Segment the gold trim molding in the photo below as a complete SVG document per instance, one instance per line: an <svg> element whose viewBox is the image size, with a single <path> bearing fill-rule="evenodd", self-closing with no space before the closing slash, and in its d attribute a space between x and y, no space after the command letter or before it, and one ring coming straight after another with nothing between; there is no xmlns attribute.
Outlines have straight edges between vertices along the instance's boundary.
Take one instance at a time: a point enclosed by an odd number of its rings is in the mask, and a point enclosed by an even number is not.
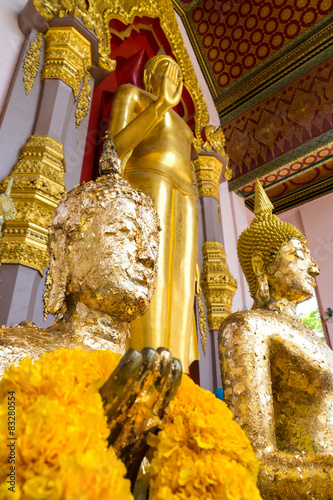
<svg viewBox="0 0 333 500"><path fill-rule="evenodd" d="M206 138L207 139L203 145L203 149L208 152L212 150L220 154L222 158L224 158L226 162L226 167L224 173L224 177L229 181L232 177L232 172L229 166L229 157L225 151L225 136L220 126L215 130L215 125L207 125L204 130Z"/></svg>
<svg viewBox="0 0 333 500"><path fill-rule="evenodd" d="M90 108L91 97L91 93L92 89L90 83L91 76L89 72L87 72L84 79L77 101L77 105L75 113L76 128L78 128L82 121L88 113Z"/></svg>
<svg viewBox="0 0 333 500"><path fill-rule="evenodd" d="M75 98L77 97L81 82L87 71L92 66L91 43L72 26L64 27L50 27L45 36L46 46L44 67L42 73L42 79L51 78L60 79L72 88Z"/></svg>
<svg viewBox="0 0 333 500"><path fill-rule="evenodd" d="M223 163L217 158L213 156L199 156L194 162L198 186L199 196L201 198L205 196L209 196L213 197L219 202L219 184L223 166Z"/></svg>
<svg viewBox="0 0 333 500"><path fill-rule="evenodd" d="M174 12L171 0L161 0L157 2L153 0L89 0L89 2L73 0L33 0L34 5L38 12L47 20L51 20L53 16L62 17L66 15L81 18L86 27L94 30L99 43L99 65L108 72L115 69L116 62L110 59L110 45L111 35L109 29L109 23L112 18L118 19L127 25L132 23L136 16L145 16L153 18L158 18L184 76L184 82L194 102L196 119L196 136L201 141L201 132L208 123L209 117L205 100L181 35Z"/></svg>
<svg viewBox="0 0 333 500"><path fill-rule="evenodd" d="M221 128L222 127L218 127L215 131L215 125L207 125L204 130L207 139L203 146L204 150L208 151L212 149L217 152L221 154L222 158L226 156L225 151L225 137Z"/></svg>
<svg viewBox="0 0 333 500"><path fill-rule="evenodd" d="M233 297L237 288L237 282L232 276L226 261L226 255L221 243L214 241L208 241L203 243L203 264L200 283L204 294L207 312L208 325L210 330L218 330L222 322L231 312Z"/></svg>
<svg viewBox="0 0 333 500"><path fill-rule="evenodd" d="M29 94L34 84L36 78L38 74L40 62L40 56L43 45L43 37L42 33L37 33L36 37L30 44L23 63L24 74L24 78L23 78L25 86L26 94L27 96Z"/></svg>
<svg viewBox="0 0 333 500"><path fill-rule="evenodd" d="M48 236L48 229L54 211L59 202L62 195L65 191L65 183L64 179L65 165L63 148L61 144L48 136L31 136L21 150L19 158L10 175L4 179L1 185L5 192L8 182L13 179L11 197L15 205L16 211L15 217L5 223L3 227L3 234L1 242L1 263L20 264L36 269L42 274L48 262L47 240Z"/></svg>
<svg viewBox="0 0 333 500"><path fill-rule="evenodd" d="M206 318L203 301L203 292L201 288L201 286L199 292L196 297L197 301L198 312L199 326L202 348L205 356L206 356L207 344L207 329Z"/></svg>

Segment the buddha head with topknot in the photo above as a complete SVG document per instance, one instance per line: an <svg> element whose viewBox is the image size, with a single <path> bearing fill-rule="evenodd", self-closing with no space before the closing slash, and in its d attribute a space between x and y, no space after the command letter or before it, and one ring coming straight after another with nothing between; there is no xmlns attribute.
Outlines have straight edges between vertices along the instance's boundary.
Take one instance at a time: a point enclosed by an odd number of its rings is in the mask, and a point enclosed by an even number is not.
<svg viewBox="0 0 333 500"><path fill-rule="evenodd" d="M172 57L168 56L162 51L160 49L159 53L151 58L145 63L143 71L143 83L145 90L156 95L158 94L159 87L168 64L171 63L178 68L178 79L181 80L183 79L182 73L176 61Z"/></svg>
<svg viewBox="0 0 333 500"><path fill-rule="evenodd" d="M79 185L62 198L54 214L49 231L50 268L52 283L47 310L61 319L68 310L80 302L89 308L108 314L127 323L144 314L148 307L155 287L156 280L159 237L159 218L153 207L151 199L138 190L133 188L119 174L120 165L110 136L106 136L100 164L102 176L93 181Z"/></svg>
<svg viewBox="0 0 333 500"><path fill-rule="evenodd" d="M256 216L249 227L242 232L239 238L237 249L239 261L249 287L251 295L255 299L254 308L261 307L269 303L272 293L276 297L298 303L311 297L313 293L314 277L320 272L310 256L307 242L302 232L292 225L282 221L276 216L272 214L273 206L262 187L258 179L255 180L255 205L254 212ZM301 261L301 266L296 264Z"/></svg>

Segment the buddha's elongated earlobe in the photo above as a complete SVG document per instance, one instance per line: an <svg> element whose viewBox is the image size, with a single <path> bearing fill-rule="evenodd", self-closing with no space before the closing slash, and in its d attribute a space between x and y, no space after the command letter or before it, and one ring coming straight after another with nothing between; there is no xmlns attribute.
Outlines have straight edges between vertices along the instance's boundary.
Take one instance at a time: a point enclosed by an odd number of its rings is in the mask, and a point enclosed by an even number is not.
<svg viewBox="0 0 333 500"><path fill-rule="evenodd" d="M260 253L254 253L251 259L253 272L256 278L257 282L257 289L255 295L255 306L260 307L268 303L270 298L269 288L267 276L266 271L264 266L263 257Z"/></svg>
<svg viewBox="0 0 333 500"><path fill-rule="evenodd" d="M146 69L144 69L143 75L143 79L144 87L146 91L151 92L151 80L152 74L150 70Z"/></svg>

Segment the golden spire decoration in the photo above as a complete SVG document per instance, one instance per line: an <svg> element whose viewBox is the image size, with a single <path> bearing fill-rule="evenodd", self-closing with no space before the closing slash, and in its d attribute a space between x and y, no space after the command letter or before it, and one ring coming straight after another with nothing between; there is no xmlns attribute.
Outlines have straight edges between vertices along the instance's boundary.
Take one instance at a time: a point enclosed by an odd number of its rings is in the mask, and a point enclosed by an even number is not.
<svg viewBox="0 0 333 500"><path fill-rule="evenodd" d="M122 177L123 167L120 160L115 146L112 139L110 131L107 131L104 138L103 146L101 155L99 163L99 169L100 175L113 175L117 177Z"/></svg>

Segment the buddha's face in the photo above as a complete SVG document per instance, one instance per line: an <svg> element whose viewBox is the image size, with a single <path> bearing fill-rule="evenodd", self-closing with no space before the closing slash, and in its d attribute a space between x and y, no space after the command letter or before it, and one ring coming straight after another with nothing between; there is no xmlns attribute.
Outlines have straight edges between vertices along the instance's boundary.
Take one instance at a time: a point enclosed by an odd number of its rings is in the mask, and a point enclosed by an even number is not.
<svg viewBox="0 0 333 500"><path fill-rule="evenodd" d="M119 198L105 203L105 209L101 206L97 207L92 218L83 223L81 235L75 238L73 242L68 245L69 257L69 272L70 276L68 288L72 302L81 302L91 308L111 315L123 321L131 321L145 312L150 302L154 289L157 270L158 244L158 233L156 221L153 216L152 210L141 205L137 206L133 201L126 198Z"/></svg>
<svg viewBox="0 0 333 500"><path fill-rule="evenodd" d="M178 82L181 80L181 72L177 64L171 60L165 59L166 60L161 60L155 69L151 76L150 84L151 86L151 92L155 95L160 95L160 91L162 80L166 72L167 68L171 65L176 71L176 75L173 82L170 78L168 84L174 86L174 92L176 91Z"/></svg>
<svg viewBox="0 0 333 500"><path fill-rule="evenodd" d="M270 295L277 299L285 298L295 303L299 303L310 298L314 294L315 277L320 273L316 263L311 257L309 249L305 243L296 238L293 238L283 245L272 264L268 266L267 273L268 282L270 291Z"/></svg>

